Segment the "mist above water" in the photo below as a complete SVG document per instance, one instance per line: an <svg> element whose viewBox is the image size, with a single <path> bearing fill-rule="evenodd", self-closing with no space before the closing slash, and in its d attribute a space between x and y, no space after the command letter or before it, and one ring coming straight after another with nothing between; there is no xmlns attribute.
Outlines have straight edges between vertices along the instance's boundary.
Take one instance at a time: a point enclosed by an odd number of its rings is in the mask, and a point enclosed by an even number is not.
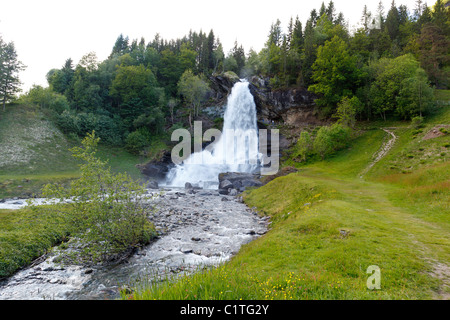
<svg viewBox="0 0 450 320"><path fill-rule="evenodd" d="M224 116L224 123L221 136L210 146L200 152L196 152L192 154L180 164L171 169L167 175L165 184L169 186L180 187L184 187L186 182L191 183L200 187L213 189L218 187L218 175L223 172L252 172L259 168L259 158L257 122L256 106L247 81L243 81L235 84L228 99L226 110Z"/></svg>

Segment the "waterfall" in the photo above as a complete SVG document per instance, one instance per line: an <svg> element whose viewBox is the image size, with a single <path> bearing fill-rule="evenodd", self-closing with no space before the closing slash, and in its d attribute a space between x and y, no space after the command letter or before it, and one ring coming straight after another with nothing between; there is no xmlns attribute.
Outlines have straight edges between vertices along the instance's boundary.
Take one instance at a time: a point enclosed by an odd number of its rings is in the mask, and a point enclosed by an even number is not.
<svg viewBox="0 0 450 320"><path fill-rule="evenodd" d="M252 172L257 169L260 156L258 148L258 139L256 107L253 97L249 89L249 83L244 80L235 84L228 99L224 119L222 134L212 145L200 152L193 153L185 160L180 164L171 169L167 175L165 184L168 186L180 187L184 187L186 182L194 184L200 187L213 189L218 187L218 175L223 172Z"/></svg>

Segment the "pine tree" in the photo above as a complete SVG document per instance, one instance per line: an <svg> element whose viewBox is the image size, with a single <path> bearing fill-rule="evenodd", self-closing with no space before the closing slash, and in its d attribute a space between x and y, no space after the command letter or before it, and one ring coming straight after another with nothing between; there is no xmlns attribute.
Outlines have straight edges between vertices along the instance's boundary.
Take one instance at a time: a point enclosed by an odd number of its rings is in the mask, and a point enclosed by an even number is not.
<svg viewBox="0 0 450 320"><path fill-rule="evenodd" d="M0 96L3 106L3 112L6 108L6 102L10 101L14 96L17 93L21 91L20 87L21 83L18 76L19 71L24 71L25 67L20 60L19 62L15 47L14 42L5 43L0 36Z"/></svg>
<svg viewBox="0 0 450 320"><path fill-rule="evenodd" d="M120 56L128 52L129 50L129 40L128 36L126 37L123 36L123 34L120 34L116 41L111 53L109 57L110 59L115 55Z"/></svg>
<svg viewBox="0 0 450 320"><path fill-rule="evenodd" d="M375 25L377 29L383 29L385 20L384 19L384 7L382 1L380 0L377 9L377 15L375 21Z"/></svg>
<svg viewBox="0 0 450 320"><path fill-rule="evenodd" d="M396 8L394 0L393 0L385 22L388 33L392 41L398 37L400 20L398 9Z"/></svg>
<svg viewBox="0 0 450 320"><path fill-rule="evenodd" d="M367 33L369 31L369 27L372 16L371 12L368 10L367 5L365 5L363 11L361 19L361 22L364 28L364 31Z"/></svg>
<svg viewBox="0 0 450 320"><path fill-rule="evenodd" d="M327 14L329 20L333 23L335 23L336 18L334 2L331 0L330 1L326 10L326 14Z"/></svg>
<svg viewBox="0 0 450 320"><path fill-rule="evenodd" d="M291 41L291 45L290 48L297 51L299 54L303 48L304 42L303 32L302 28L302 24L297 15L294 25L292 33Z"/></svg>

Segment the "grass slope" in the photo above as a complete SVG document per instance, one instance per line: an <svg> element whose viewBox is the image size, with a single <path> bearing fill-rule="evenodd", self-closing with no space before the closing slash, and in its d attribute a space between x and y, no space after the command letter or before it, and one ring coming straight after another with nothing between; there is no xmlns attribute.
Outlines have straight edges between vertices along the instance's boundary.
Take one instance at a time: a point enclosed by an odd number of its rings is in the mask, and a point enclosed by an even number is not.
<svg viewBox="0 0 450 320"><path fill-rule="evenodd" d="M450 252L449 195L450 169L447 152L450 139L448 134L434 139L422 140L428 131L437 124L450 123L450 108L439 109L427 119L421 132L404 122L370 123L372 129L366 131L353 142L351 148L344 150L325 160L298 166L299 172L275 179L264 186L244 194L245 202L251 207L256 207L260 214L271 216L271 229L267 234L244 246L236 256L222 266L175 280L169 279L161 284L146 284L136 290L133 295L123 295L130 299L420 299L449 299ZM385 158L378 162L360 179L360 174L373 160L373 156L390 136L378 128L389 126L399 138ZM380 267L381 290L368 290L369 266Z"/></svg>
<svg viewBox="0 0 450 320"><path fill-rule="evenodd" d="M80 144L80 141L69 140L37 109L32 107L19 105L9 105L4 113L0 111L0 198L19 196L28 196L39 193L43 185L50 182L65 184L79 175L77 161L73 158L69 149ZM143 160L131 154L122 149L105 146L99 146L98 156L104 160L108 159L113 172L126 172L136 179L143 177L135 166Z"/></svg>

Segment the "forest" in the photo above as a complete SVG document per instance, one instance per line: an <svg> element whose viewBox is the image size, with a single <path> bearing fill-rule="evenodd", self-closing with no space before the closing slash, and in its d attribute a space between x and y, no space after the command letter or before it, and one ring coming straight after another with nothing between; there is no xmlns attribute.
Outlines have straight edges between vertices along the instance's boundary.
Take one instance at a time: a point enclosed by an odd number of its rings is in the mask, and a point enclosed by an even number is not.
<svg viewBox="0 0 450 320"><path fill-rule="evenodd" d="M393 2L388 9L380 1L376 12L371 12L364 6L358 30L350 31L343 13L338 12L332 0L311 11L305 24L292 16L285 29L279 19L270 26L266 42L262 50L245 52L242 45L236 42L230 52L225 52L219 38L212 29L209 33L191 31L183 38L172 40L162 39L158 33L149 43L144 39L130 39L122 34L118 37L107 60L99 61L94 52L86 54L77 64L69 57L59 69L52 69L47 73L48 87L35 86L19 98L24 103L36 104L49 111L49 115L66 135L76 137L83 137L94 129L103 143L125 147L134 154L178 127L186 127L198 116L203 104L208 103L209 77L226 72L232 72L241 77L259 76L268 79L273 90L291 87L304 87L318 96L316 103L324 117L333 117L340 106L340 112L349 113L359 120L387 119L392 117L411 119L425 114L433 98L433 88L448 89L450 54L450 12L448 1L438 0L432 7L418 0L414 9ZM2 67L2 80L0 92L3 102L9 101L17 88L8 89L14 81L7 81L5 67ZM1 41L2 66L6 66L8 44ZM17 69L23 68L15 56L16 65Z"/></svg>

